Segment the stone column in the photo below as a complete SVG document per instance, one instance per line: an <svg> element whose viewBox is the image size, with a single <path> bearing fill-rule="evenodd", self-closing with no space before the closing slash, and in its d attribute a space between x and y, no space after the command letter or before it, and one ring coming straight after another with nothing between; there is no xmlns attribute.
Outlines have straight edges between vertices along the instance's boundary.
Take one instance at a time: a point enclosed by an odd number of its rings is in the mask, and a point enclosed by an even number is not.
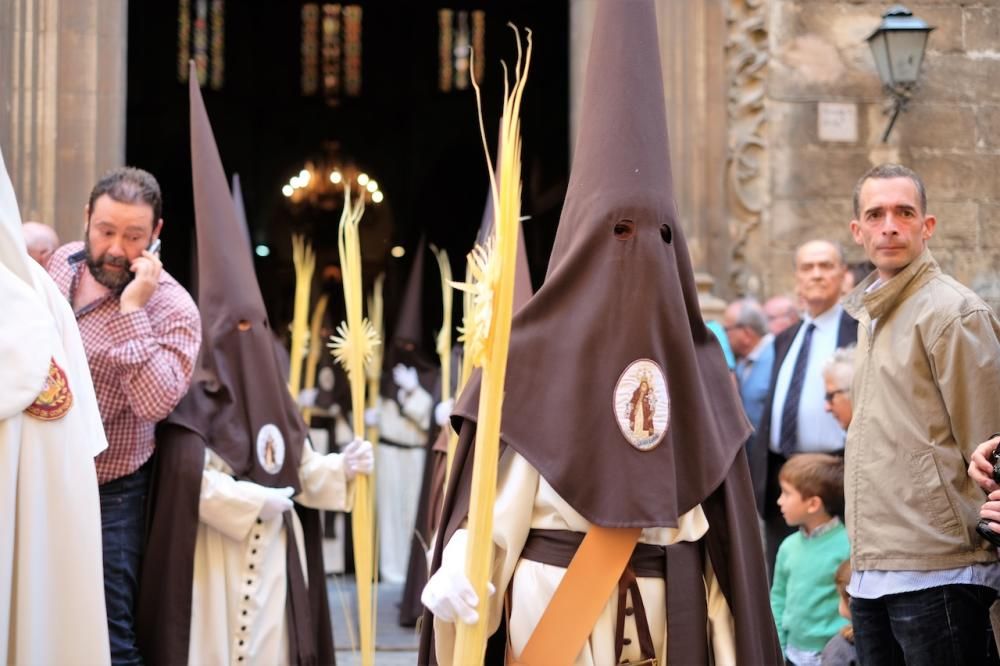
<svg viewBox="0 0 1000 666"><path fill-rule="evenodd" d="M81 238L84 206L91 187L102 172L125 162L125 103L127 31L127 0L6 0L0 11L0 145L25 219L34 219L54 226L63 241Z"/></svg>
<svg viewBox="0 0 1000 666"><path fill-rule="evenodd" d="M695 270L709 275L700 277L702 284L715 284L723 293L728 290L730 265L730 244L727 213L726 169L727 151L727 78L725 57L727 33L726 7L723 0L656 0L663 79L668 117L674 185L680 222L686 233ZM573 145L575 140L596 0L572 0L570 15L570 123Z"/></svg>

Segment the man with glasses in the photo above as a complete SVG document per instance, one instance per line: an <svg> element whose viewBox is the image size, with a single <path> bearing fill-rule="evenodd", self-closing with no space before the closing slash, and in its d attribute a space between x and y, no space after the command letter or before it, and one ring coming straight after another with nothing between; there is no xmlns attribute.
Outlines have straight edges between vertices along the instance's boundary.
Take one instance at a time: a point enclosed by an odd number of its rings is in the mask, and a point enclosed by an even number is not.
<svg viewBox="0 0 1000 666"><path fill-rule="evenodd" d="M823 369L823 377L825 388L824 398L826 411L834 417L842 428L846 431L851 421L853 411L851 395L851 386L854 374L855 347L837 349L833 356L827 361Z"/></svg>

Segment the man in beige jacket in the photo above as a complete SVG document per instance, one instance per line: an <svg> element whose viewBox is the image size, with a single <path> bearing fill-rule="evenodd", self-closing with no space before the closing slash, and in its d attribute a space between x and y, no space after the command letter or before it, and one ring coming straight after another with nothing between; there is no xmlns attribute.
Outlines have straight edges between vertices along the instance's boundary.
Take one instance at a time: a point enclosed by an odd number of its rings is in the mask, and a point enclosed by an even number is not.
<svg viewBox="0 0 1000 666"><path fill-rule="evenodd" d="M943 273L926 246L936 226L935 216L927 214L925 188L919 176L902 165L886 164L873 168L860 179L855 190L851 234L877 268L848 295L843 307L860 321L853 392L854 414L846 445L845 495L853 572L848 589L860 663L955 664L999 664L988 611L1000 588L1000 567L996 550L975 531L983 493L966 474L966 464L978 444L996 429L996 415L1000 409L1000 321L975 293Z"/></svg>

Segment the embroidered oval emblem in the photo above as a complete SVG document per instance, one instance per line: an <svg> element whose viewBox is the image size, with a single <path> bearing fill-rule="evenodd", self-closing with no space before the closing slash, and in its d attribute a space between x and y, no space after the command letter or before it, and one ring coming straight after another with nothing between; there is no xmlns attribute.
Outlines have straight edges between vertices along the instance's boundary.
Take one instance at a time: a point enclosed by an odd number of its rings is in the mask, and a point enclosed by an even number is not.
<svg viewBox="0 0 1000 666"><path fill-rule="evenodd" d="M662 368L655 362L649 359L639 359L628 365L620 377L615 387L613 397L613 407L616 420L623 435L630 445L641 451L651 450L661 443L666 433L670 416L670 404L665 377Z"/></svg>
<svg viewBox="0 0 1000 666"><path fill-rule="evenodd" d="M65 373L51 357L50 365L43 389L33 403L25 409L25 413L41 420L56 420L62 418L73 405L73 396Z"/></svg>
<svg viewBox="0 0 1000 666"><path fill-rule="evenodd" d="M285 444L280 430L274 424L266 424L260 429L256 441L256 452L259 464L268 473L275 474L282 469L285 453Z"/></svg>

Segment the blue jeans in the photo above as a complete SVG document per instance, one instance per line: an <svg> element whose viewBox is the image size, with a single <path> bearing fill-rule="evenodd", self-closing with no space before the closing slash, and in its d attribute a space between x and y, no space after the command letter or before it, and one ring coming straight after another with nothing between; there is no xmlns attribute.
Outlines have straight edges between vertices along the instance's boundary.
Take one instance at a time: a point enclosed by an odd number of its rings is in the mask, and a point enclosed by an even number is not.
<svg viewBox="0 0 1000 666"><path fill-rule="evenodd" d="M99 486L102 526L104 585L112 663L116 666L142 664L142 659L137 647L134 623L135 607L143 544L146 498L148 489L150 464L148 463L135 472Z"/></svg>
<svg viewBox="0 0 1000 666"><path fill-rule="evenodd" d="M902 664L917 666L1000 664L989 615L989 608L997 596L997 592L982 585L943 585L913 592L888 595L878 599L851 598L850 605L858 657L860 664L876 666Z"/></svg>

